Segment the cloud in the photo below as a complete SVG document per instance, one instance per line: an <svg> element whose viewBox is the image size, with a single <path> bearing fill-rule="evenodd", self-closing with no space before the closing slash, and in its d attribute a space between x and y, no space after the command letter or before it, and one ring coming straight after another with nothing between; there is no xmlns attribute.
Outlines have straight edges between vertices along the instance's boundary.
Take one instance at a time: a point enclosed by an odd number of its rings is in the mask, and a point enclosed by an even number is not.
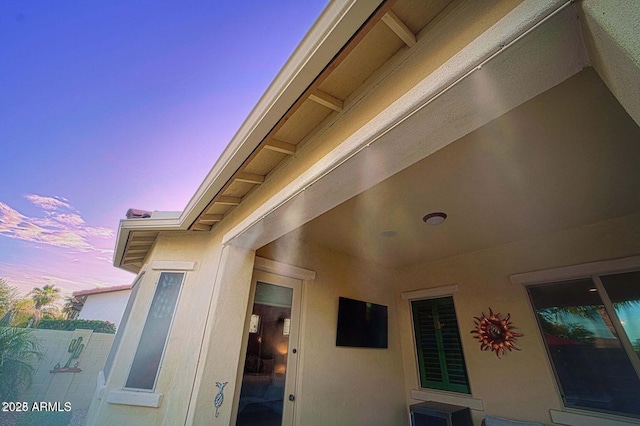
<svg viewBox="0 0 640 426"><path fill-rule="evenodd" d="M64 208L72 210L73 209L68 202L68 200L63 197L53 197L41 196L34 194L29 194L24 196L34 204L46 210L57 210L61 208Z"/></svg>
<svg viewBox="0 0 640 426"><path fill-rule="evenodd" d="M82 252L94 251L101 253L103 249L97 248L90 243L89 238L93 237L102 238L110 238L114 235L110 228L88 226L86 222L75 208L71 206L64 197L50 197L31 194L24 197L44 210L44 217L32 217L26 216L4 203L0 202L0 236L18 239L30 242L44 244L56 247L75 249Z"/></svg>

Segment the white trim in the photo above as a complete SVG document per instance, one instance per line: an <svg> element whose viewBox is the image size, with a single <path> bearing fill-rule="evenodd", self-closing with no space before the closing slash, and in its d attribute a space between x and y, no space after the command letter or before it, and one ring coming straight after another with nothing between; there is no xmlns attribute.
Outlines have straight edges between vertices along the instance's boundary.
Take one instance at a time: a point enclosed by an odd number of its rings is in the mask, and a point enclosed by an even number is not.
<svg viewBox="0 0 640 426"><path fill-rule="evenodd" d="M196 262L181 261L154 261L151 265L151 269L155 270L176 271L190 271L195 270Z"/></svg>
<svg viewBox="0 0 640 426"><path fill-rule="evenodd" d="M595 275L599 275L629 271L640 268L640 255L618 259L601 261L562 267L545 270L516 274L510 276L511 284L521 285L538 284L562 280L589 277Z"/></svg>
<svg viewBox="0 0 640 426"><path fill-rule="evenodd" d="M314 280L316 276L316 272L311 270L306 269L283 263L260 257L255 257L254 269L301 280L306 281Z"/></svg>
<svg viewBox="0 0 640 426"><path fill-rule="evenodd" d="M447 296L453 295L454 293L458 292L458 284L453 284L451 285L443 286L412 291L404 292L401 293L401 298L404 300L411 300L424 299Z"/></svg>
<svg viewBox="0 0 640 426"><path fill-rule="evenodd" d="M551 409L549 411L551 419L554 423L572 426L627 426L632 425L637 426L640 422L640 421L631 419L624 419L617 417L609 417L605 415L583 414L573 412L556 410Z"/></svg>
<svg viewBox="0 0 640 426"><path fill-rule="evenodd" d="M411 389L411 398L416 400L425 401L433 401L467 407L474 410L484 411L483 400L466 396L421 389Z"/></svg>
<svg viewBox="0 0 640 426"><path fill-rule="evenodd" d="M139 392L122 390L111 390L107 396L107 402L112 404L131 405L158 408L160 405L162 393Z"/></svg>
<svg viewBox="0 0 640 426"><path fill-rule="evenodd" d="M96 388L94 395L94 397L98 399L102 399L106 385L105 376L104 377L104 372L102 369L98 374Z"/></svg>

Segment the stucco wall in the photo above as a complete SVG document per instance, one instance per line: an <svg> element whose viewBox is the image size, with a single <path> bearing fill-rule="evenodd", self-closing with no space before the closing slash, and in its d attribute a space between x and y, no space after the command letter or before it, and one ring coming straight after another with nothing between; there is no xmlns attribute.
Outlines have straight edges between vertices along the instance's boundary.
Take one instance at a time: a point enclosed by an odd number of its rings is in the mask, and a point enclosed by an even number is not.
<svg viewBox="0 0 640 426"><path fill-rule="evenodd" d="M180 424L184 422L188 408L207 316L215 274L219 259L219 242L210 240L210 235L201 234L197 235L172 235L160 237L150 254L150 258L156 260L184 261L195 262L195 269L186 272L166 347L154 392L162 395L159 409L130 405L115 404L107 402L109 391L123 389L129 372L129 366L135 354L161 271L148 267L138 285L140 286L120 343L120 348L105 387L100 393L100 398L95 398L89 411L87 424L111 425L116 424L155 424L163 419L168 424Z"/></svg>
<svg viewBox="0 0 640 426"><path fill-rule="evenodd" d="M411 397L411 391L419 389L409 303L400 293L458 284L454 298L473 398L479 401L484 410L472 410L475 425L487 414L551 424L549 409L562 410L561 400L525 288L511 283L509 275L629 256L640 254L640 215L636 214L432 262L401 270L385 269L336 252L310 246L289 235L258 251L257 255L315 270L318 278L305 289L305 311L302 332L305 356L300 370L302 387L296 400L300 424L405 424L408 405L419 402ZM338 295L390 305L389 349L385 351L334 347ZM493 353L480 351L479 344L470 332L474 327L473 317L490 308L503 314L511 313L513 322L525 336L517 342L522 351L508 353L499 360ZM445 398L455 394L439 392ZM401 350L396 347L399 338Z"/></svg>
<svg viewBox="0 0 640 426"><path fill-rule="evenodd" d="M419 402L410 398L411 389L418 389L418 377L411 326L409 302L400 298L400 292L457 284L460 290L453 295L462 338L463 347L473 397L482 400L485 412L473 411L477 423L486 413L510 418L550 423L549 409L562 409L561 401L547 356L525 288L511 283L509 275L637 255L640 251L640 215L636 214L475 252L438 261L399 271L395 280L399 313L407 404ZM489 306L496 312L511 313L513 322L525 336L517 340L522 351L508 353L499 360L493 353L480 351L479 342L469 333L474 327L473 317L488 312Z"/></svg>
<svg viewBox="0 0 640 426"><path fill-rule="evenodd" d="M83 307L78 317L80 319L109 321L119 327L131 290L121 291L88 295Z"/></svg>
<svg viewBox="0 0 640 426"><path fill-rule="evenodd" d="M33 333L38 339L44 358L36 367L32 386L21 394L16 401L39 402L67 402L71 403L72 410L88 408L96 388L98 373L103 367L115 335L111 334L95 333L91 330L60 331L56 330L34 330ZM82 342L85 346L78 359L72 360L72 366L77 362L81 372L69 373L50 373L56 364L64 366L70 355L67 350L71 341L82 336Z"/></svg>
<svg viewBox="0 0 640 426"><path fill-rule="evenodd" d="M300 380L296 398L296 424L316 425L400 425L408 422L404 397L399 333L397 327L397 312L391 271L330 250L309 246L289 236L258 251L257 255L310 269L316 272L316 279L305 285L301 329L301 353L298 373ZM388 349L336 347L336 337L338 310L338 300L340 296L389 306Z"/></svg>

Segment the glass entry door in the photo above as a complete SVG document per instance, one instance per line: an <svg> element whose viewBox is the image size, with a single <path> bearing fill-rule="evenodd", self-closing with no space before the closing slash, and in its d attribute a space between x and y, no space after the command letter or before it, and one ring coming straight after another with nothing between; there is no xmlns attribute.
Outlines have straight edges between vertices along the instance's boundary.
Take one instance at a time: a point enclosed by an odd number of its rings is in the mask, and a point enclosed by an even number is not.
<svg viewBox="0 0 640 426"><path fill-rule="evenodd" d="M242 381L237 413L236 424L244 426L251 425L271 426L292 425L295 396L295 373L297 361L298 321L300 289L302 283L298 280L256 271L253 280L253 305L248 319L245 357L242 376Z"/></svg>

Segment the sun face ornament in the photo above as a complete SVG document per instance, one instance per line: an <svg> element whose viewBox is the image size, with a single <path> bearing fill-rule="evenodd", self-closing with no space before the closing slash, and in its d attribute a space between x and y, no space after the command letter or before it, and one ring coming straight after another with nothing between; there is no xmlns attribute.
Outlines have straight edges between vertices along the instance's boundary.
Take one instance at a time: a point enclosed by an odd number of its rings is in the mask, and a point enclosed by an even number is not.
<svg viewBox="0 0 640 426"><path fill-rule="evenodd" d="M485 316L483 311L481 317L474 317L475 329L471 331L480 342L482 351L490 350L495 352L498 359L504 354L506 350L512 351L513 349L521 351L514 343L518 337L522 337L523 333L517 333L513 331L516 327L511 322L509 313L503 320L500 313L494 314L491 308L489 308L489 316Z"/></svg>

